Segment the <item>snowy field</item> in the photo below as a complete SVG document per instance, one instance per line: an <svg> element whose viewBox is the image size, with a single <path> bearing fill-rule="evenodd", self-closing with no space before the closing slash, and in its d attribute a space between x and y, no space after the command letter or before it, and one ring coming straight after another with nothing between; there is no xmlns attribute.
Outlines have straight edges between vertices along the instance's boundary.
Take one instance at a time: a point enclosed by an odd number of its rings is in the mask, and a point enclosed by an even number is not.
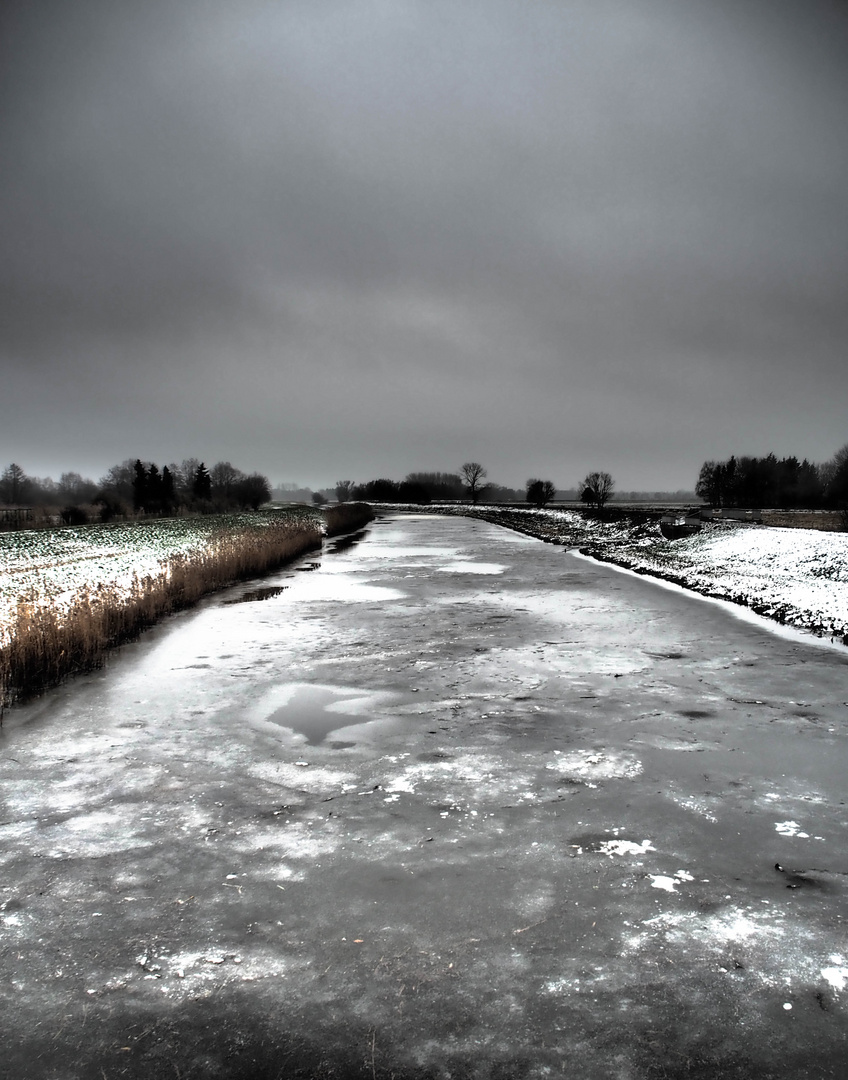
<svg viewBox="0 0 848 1080"><path fill-rule="evenodd" d="M0 534L0 638L20 602L65 610L83 590L106 590L118 596L130 594L134 582L162 573L174 557L196 554L207 549L224 530L234 531L265 526L279 518L266 512L232 514L103 524L45 530L24 530Z"/></svg>
<svg viewBox="0 0 848 1080"><path fill-rule="evenodd" d="M780 622L848 643L848 533L728 523L705 524L700 532L682 540L665 540L655 522L641 526L590 521L572 510L486 507L474 508L444 507L440 512L469 512L555 543L575 546L600 559L673 582L700 593L738 603Z"/></svg>

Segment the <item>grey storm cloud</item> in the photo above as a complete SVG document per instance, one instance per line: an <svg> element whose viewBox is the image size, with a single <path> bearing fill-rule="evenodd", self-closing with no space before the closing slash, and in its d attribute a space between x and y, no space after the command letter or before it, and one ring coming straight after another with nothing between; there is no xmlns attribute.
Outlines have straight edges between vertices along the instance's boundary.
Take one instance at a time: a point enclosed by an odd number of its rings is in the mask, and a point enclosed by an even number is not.
<svg viewBox="0 0 848 1080"><path fill-rule="evenodd" d="M836 3L747 2L369 2L12 2L0 14L0 190L2 315L0 353L7 406L0 451L33 472L102 468L127 456L174 460L194 453L314 484L457 465L474 456L505 484L542 472L566 486L588 467L609 467L623 487L690 487L704 457L773 450L822 459L845 441L848 248L846 107L848 18Z"/></svg>

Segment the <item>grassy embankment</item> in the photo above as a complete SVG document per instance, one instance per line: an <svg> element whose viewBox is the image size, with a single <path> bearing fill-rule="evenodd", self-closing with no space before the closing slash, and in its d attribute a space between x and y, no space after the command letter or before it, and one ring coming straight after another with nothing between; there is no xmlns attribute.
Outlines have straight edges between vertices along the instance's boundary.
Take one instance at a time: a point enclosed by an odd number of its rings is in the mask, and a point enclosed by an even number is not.
<svg viewBox="0 0 848 1080"><path fill-rule="evenodd" d="M197 521L197 545L156 559L156 570L122 580L115 574L110 581L109 563L96 563L92 581L68 593L57 593L56 586L39 588L39 576L59 568L45 560L43 548L33 558L26 591L18 597L0 626L0 718L4 707L56 685L68 677L101 665L108 649L133 638L164 615L191 606L204 595L239 581L269 573L300 555L320 547L323 534L334 535L362 526L374 516L366 504L348 504L319 511L298 509ZM79 561L96 557L86 551L102 548L103 534L98 526L83 526L73 532L81 550ZM148 547L151 530L167 547L169 527L175 522L144 523Z"/></svg>

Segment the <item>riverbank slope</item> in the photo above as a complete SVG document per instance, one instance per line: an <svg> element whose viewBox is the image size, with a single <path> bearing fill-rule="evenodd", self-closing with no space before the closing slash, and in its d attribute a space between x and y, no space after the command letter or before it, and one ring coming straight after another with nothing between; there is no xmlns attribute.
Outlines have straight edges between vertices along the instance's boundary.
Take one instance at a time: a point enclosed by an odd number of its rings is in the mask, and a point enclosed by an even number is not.
<svg viewBox="0 0 848 1080"><path fill-rule="evenodd" d="M361 527L374 516L368 504L350 503L321 510L302 506L274 507L254 512L142 520L0 534L0 718L5 705L59 683L65 678L100 665L109 648L131 639L169 613L191 606L203 596L239 581L271 572L304 553L321 547L322 539Z"/></svg>
<svg viewBox="0 0 848 1080"><path fill-rule="evenodd" d="M848 533L732 523L706 523L700 532L680 540L664 539L656 521L601 520L576 510L508 508L482 505L475 507L442 506L429 508L437 513L462 514L483 519L550 542L574 548L597 559L665 580L704 595L737 603L775 621L848 644Z"/></svg>

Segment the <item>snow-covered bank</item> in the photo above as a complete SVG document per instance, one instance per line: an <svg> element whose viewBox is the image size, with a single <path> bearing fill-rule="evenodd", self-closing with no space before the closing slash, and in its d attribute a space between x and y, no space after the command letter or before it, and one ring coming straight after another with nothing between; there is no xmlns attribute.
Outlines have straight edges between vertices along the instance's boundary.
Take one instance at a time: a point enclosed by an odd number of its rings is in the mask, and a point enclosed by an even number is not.
<svg viewBox="0 0 848 1080"><path fill-rule="evenodd" d="M848 643L848 534L728 523L706 524L700 532L682 540L665 540L657 523L599 522L572 510L481 507L431 507L441 513L460 513L476 516L554 543L580 548L585 553L641 573L667 580L704 595L732 601L779 622Z"/></svg>

